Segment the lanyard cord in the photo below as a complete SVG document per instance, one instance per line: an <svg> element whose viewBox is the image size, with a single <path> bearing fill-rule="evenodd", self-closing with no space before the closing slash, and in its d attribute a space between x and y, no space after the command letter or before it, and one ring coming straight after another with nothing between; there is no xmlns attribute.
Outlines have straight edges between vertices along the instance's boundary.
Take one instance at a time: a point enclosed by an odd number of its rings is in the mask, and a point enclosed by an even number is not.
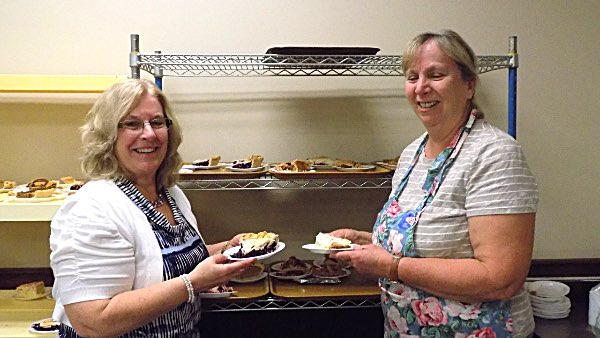
<svg viewBox="0 0 600 338"><path fill-rule="evenodd" d="M446 172L454 162L472 128L474 123L477 118L477 110L473 108L466 123L453 139L451 143L434 161L428 171L426 180L423 184L423 189L428 192L416 210L415 220L414 225L418 222L422 211L426 205L432 201L440 186L444 178ZM409 177L417 163L420 156L428 140L429 135L425 135L414 156L395 193L395 199L397 200L407 186Z"/></svg>

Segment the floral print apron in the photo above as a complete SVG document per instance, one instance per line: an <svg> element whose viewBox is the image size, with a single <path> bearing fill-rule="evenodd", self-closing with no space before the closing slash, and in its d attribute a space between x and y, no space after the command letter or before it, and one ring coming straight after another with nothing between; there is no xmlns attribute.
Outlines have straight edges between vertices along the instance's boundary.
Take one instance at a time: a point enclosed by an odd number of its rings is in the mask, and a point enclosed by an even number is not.
<svg viewBox="0 0 600 338"><path fill-rule="evenodd" d="M408 337L446 337L457 338L512 337L511 301L498 301L469 304L442 298L385 278L380 278L381 297L384 316L384 334L385 338ZM398 199L408 184L408 179L427 143L428 134L424 138L394 193L390 197L379 213L373 228L372 242L393 254L409 257L419 257L415 250L414 233L420 217L424 209L434 198L448 170L454 162L476 119L477 110L472 110L466 123L449 145L433 162L428 172L422 188L426 192L423 200L413 210L402 210L398 203Z"/></svg>

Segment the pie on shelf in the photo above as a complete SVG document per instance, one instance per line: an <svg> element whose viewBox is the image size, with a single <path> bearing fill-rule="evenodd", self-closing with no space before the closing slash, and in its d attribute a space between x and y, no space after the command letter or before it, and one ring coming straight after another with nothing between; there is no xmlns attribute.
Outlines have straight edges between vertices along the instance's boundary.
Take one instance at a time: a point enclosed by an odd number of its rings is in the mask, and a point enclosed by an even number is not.
<svg viewBox="0 0 600 338"><path fill-rule="evenodd" d="M260 155L251 155L251 156L245 159L237 160L233 162L232 167L232 168L241 169L258 168L262 166L262 163L264 159L264 157Z"/></svg>
<svg viewBox="0 0 600 338"><path fill-rule="evenodd" d="M39 297L45 294L46 290L45 287L44 282L40 281L36 281L28 283L19 285L16 289L16 298L24 298L26 299Z"/></svg>
<svg viewBox="0 0 600 338"><path fill-rule="evenodd" d="M311 162L297 159L294 160L290 162L284 162L279 164L274 167L272 168L277 171L300 172L305 172L310 170L311 168Z"/></svg>

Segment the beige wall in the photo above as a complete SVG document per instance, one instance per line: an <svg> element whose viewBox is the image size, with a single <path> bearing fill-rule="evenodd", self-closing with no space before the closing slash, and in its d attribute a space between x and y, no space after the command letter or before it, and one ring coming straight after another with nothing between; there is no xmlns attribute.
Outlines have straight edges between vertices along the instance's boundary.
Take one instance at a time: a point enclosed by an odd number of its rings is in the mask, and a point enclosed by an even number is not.
<svg viewBox="0 0 600 338"><path fill-rule="evenodd" d="M534 258L573 258L600 257L599 186L594 175L600 165L600 151L596 135L600 120L600 98L593 82L600 77L597 38L600 34L600 2L596 1L376 1L125 1L109 0L105 1L2 1L0 13L1 46L0 74L128 75L129 33L139 33L142 52L214 54L262 54L269 46L310 45L377 46L383 54L400 54L406 41L421 31L451 28L462 34L478 54L506 54L509 36L518 35L520 61L518 91L518 138L538 179L541 194ZM230 160L261 152L269 163L322 154L368 161L396 156L405 145L423 131L407 105L403 94L403 78L397 77L271 78L165 78L165 87L184 126L184 143L181 150L186 161L217 153ZM278 192L204 193L190 193L207 238L221 239L221 234L249 227L274 227L301 241L312 237L317 230L346 225L369 228L382 196L372 192L349 193L323 192L313 195ZM3 155L0 167L0 179L28 180L38 176L78 175L79 138L77 129L95 96L46 94L42 95L0 94L0 148ZM0 266L44 265L47 260L47 223L1 224L0 252L12 247L22 231L36 250L21 249L21 256L0 255ZM482 75L478 96L490 121L506 129L507 71L498 71Z"/></svg>

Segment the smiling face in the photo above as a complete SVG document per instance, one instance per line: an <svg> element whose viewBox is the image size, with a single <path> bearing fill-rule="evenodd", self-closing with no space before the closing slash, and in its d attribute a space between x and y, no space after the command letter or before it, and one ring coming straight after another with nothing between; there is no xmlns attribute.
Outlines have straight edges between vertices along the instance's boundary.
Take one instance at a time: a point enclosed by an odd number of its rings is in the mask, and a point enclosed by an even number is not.
<svg viewBox="0 0 600 338"><path fill-rule="evenodd" d="M440 130L441 132L445 130L450 131L460 127L463 122L468 104L475 92L475 80L467 81L463 79L458 64L444 53L435 41L429 40L417 48L412 62L405 71L406 81L405 92L409 102L417 115L429 132Z"/></svg>
<svg viewBox="0 0 600 338"><path fill-rule="evenodd" d="M131 130L119 127L115 147L115 154L120 167L127 173L130 179L134 182L154 183L156 173L164 159L167 152L168 140L168 128L152 129L147 122L141 130ZM162 106L156 97L146 94L142 98L138 106L131 111L123 120L134 119L145 121L149 121L155 118L165 116Z"/></svg>

